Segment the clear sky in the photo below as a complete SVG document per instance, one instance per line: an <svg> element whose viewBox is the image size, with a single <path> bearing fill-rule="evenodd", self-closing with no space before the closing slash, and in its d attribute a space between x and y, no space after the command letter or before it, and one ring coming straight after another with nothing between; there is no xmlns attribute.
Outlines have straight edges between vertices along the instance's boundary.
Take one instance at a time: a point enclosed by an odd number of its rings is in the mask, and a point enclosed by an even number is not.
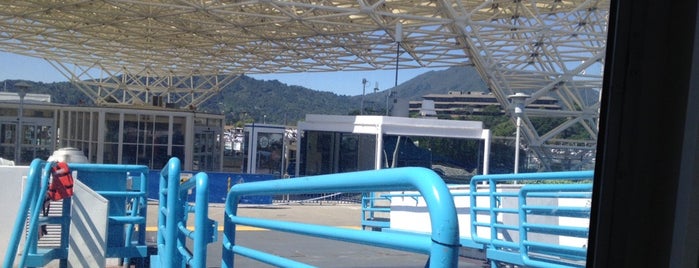
<svg viewBox="0 0 699 268"><path fill-rule="evenodd" d="M372 93L377 83L380 91L393 87L395 83L395 70L379 70L375 71L356 71L315 73L279 74L249 75L253 78L263 80L276 80L289 85L296 85L319 91L328 91L343 95L361 95L363 88L362 79L367 79L366 93ZM29 57L10 53L0 52L0 81L11 79L17 79L48 83L67 81L65 77L46 61L42 59ZM418 75L434 69L422 68L424 69L402 69L398 71L398 85Z"/></svg>

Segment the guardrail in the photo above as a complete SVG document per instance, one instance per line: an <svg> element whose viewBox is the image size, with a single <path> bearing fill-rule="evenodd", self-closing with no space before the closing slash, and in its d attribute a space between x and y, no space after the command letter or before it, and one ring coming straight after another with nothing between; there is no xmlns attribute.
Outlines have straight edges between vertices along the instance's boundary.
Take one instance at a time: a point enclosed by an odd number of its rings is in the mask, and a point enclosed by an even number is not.
<svg viewBox="0 0 699 268"><path fill-rule="evenodd" d="M243 225L299 234L419 253L429 254L429 267L456 267L458 260L459 239L457 218L453 198L441 178L429 169L411 167L369 171L365 171L306 177L284 180L247 183L234 185L229 192L225 208L222 263L223 268L233 268L235 254L237 254L269 264L281 267L309 267L309 265L243 246L235 244L235 233L236 225ZM424 196L430 213L432 231L430 236L400 233L373 232L318 225L242 217L237 215L238 201L241 196L254 194L319 193L338 191L353 192L390 191L417 190Z"/></svg>
<svg viewBox="0 0 699 268"><path fill-rule="evenodd" d="M50 169L50 165L44 161L39 159L34 159L30 165L22 198L13 229L5 255L5 259L3 263L3 267L13 267L21 238L24 233L24 228L28 216L28 221L25 247L19 263L19 267L25 267L28 256L36 254L37 252L36 242L38 234L39 217L43 200L48 188ZM60 248L47 252L47 260L41 263L54 259L65 259L67 256L67 239L61 238ZM63 217L51 223L60 223L64 231L66 225L67 217ZM64 199L64 208L69 207L65 203L69 201ZM60 263L65 266L65 260Z"/></svg>
<svg viewBox="0 0 699 268"><path fill-rule="evenodd" d="M542 240L531 239L532 235L549 236L560 236L587 239L589 232L589 226L572 226L559 223L555 225L530 222L532 218L545 216L554 217L564 217L590 219L590 206L584 206L538 205L528 204L528 200L536 199L541 200L580 199L591 199L592 184L585 184L549 185L526 185L521 188L519 194L519 223L520 245L519 250L524 265L534 267L550 267L557 264L563 267L584 267L587 252L585 247L578 247L542 242Z"/></svg>
<svg viewBox="0 0 699 268"><path fill-rule="evenodd" d="M136 257L143 259L146 255L145 231L139 231L135 240L133 236L136 231L136 225L141 230L145 230L146 217L146 185L148 170L146 166L129 165L91 164L69 163L70 170L77 173L76 178L109 200L108 225L113 226L106 240L107 246L105 256L111 258L123 258L128 265L129 258ZM23 196L9 243L3 267L12 267L14 263L18 245L21 238L27 217L29 217L25 246L18 267L37 266L43 266L52 260L60 259L61 268L67 264L70 221L71 198L63 198L63 210L61 216L41 216L43 201L49 186L51 163L38 159L34 159L30 166ZM56 248L45 249L40 253L37 247L39 224L61 224L60 245ZM130 190L127 184L127 174L131 174L132 182L138 188Z"/></svg>
<svg viewBox="0 0 699 268"><path fill-rule="evenodd" d="M101 164L79 163L69 163L70 170L78 173L76 178L98 194L109 201L107 245L105 256L109 258L123 258L123 264L128 266L133 258L137 258L138 266L143 266L147 255L146 235L147 199L147 182L149 171L148 166L137 165Z"/></svg>
<svg viewBox="0 0 699 268"><path fill-rule="evenodd" d="M181 164L179 158L171 158L160 173L158 233L157 238L158 255L152 257L151 267L206 267L207 244L217 240L217 222L208 218L208 207L209 183L207 173L200 172L188 179L181 179ZM192 213L196 214L194 225L197 229L192 231L187 228L188 214ZM193 207L187 201L189 190L196 188L195 203ZM186 248L186 239L191 239L193 243L193 249Z"/></svg>
<svg viewBox="0 0 699 268"><path fill-rule="evenodd" d="M564 246L548 243L538 243L531 240L530 233L543 233L587 237L587 227L583 228L536 224L532 222L529 216L540 215L546 215L554 217L582 217L586 212L589 218L589 208L581 207L561 207L557 205L534 205L527 203L529 198L588 198L592 186L584 181L591 181L593 177L593 171L575 171L573 172L557 172L535 173L480 175L473 177L470 183L471 229L471 238L474 242L486 245L487 249L487 258L493 263L502 262L520 265L540 266L544 264L537 261L546 258L542 254L550 257L546 265L564 265L577 266L574 262L560 261L556 258L570 258L575 259L579 256L585 256L585 248L575 249ZM516 182L531 182L538 181L543 184L526 185L519 189L506 190L503 186L499 190L497 185L507 185ZM483 205L483 200L479 203L479 197L487 197L487 205ZM476 187L483 184L487 184L485 191L481 191ZM553 182L562 180L564 184L544 185ZM485 230L488 235L479 234L479 230ZM509 200L514 200L512 205L504 205ZM503 221L503 217L509 217L510 222ZM520 238L512 238L516 234Z"/></svg>
<svg viewBox="0 0 699 268"><path fill-rule="evenodd" d="M382 230L382 229L391 227L390 226L390 206L376 204L382 202L385 204L390 204L390 195L386 194L380 194L373 192L369 193L362 193L361 212L361 225L362 229Z"/></svg>

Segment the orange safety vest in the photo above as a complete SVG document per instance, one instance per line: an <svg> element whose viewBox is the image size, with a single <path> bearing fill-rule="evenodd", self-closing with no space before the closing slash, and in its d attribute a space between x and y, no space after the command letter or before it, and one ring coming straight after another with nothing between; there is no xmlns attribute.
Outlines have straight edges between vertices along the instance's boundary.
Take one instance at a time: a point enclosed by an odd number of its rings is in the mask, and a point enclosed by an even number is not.
<svg viewBox="0 0 699 268"><path fill-rule="evenodd" d="M59 162L51 168L52 181L49 186L47 194L48 199L55 201L70 197L73 195L73 178L67 163L63 162Z"/></svg>

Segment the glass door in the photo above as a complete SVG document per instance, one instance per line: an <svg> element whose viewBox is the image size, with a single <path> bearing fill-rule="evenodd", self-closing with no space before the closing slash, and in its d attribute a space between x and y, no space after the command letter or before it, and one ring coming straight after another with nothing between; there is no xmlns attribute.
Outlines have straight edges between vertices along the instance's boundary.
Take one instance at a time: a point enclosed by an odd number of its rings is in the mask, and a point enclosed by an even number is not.
<svg viewBox="0 0 699 268"><path fill-rule="evenodd" d="M193 151L194 161L193 166L193 170L213 171L217 170L216 155L218 152L217 138L218 134L217 132L208 128L202 128L200 129L196 129L195 132Z"/></svg>
<svg viewBox="0 0 699 268"><path fill-rule="evenodd" d="M15 151L17 146L16 142L17 136L16 128L17 129L17 122L0 122L0 157L7 160L15 161Z"/></svg>

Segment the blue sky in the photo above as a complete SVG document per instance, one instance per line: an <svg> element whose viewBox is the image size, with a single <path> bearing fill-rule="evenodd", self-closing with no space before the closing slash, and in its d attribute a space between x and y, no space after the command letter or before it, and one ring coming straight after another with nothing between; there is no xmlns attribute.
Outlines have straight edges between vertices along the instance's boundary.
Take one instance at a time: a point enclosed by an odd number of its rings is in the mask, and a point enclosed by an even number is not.
<svg viewBox="0 0 699 268"><path fill-rule="evenodd" d="M375 71L358 71L314 73L249 75L259 80L278 80L284 84L301 86L320 91L328 91L343 95L361 95L363 88L362 79L367 79L366 93L372 93L377 82L381 91L393 87L395 82L395 70L379 70ZM20 79L46 83L68 81L56 69L43 59L28 57L10 53L0 52L0 81L11 79ZM423 68L421 69L403 69L398 71L398 85L428 71L438 69Z"/></svg>

